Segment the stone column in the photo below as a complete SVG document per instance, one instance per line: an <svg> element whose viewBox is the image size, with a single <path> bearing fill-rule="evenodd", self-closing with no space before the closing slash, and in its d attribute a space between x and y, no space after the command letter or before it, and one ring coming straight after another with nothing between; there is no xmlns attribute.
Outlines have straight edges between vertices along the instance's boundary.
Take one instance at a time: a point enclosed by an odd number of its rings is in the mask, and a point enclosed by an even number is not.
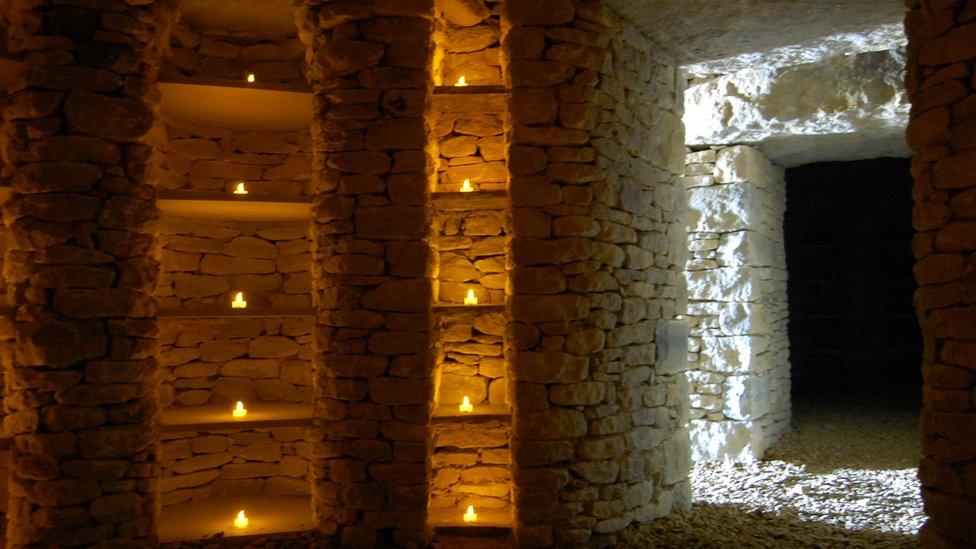
<svg viewBox="0 0 976 549"><path fill-rule="evenodd" d="M688 188L689 213L688 220L690 259L687 264L690 335L691 444L693 460L757 460L790 426L790 378L787 294L783 220L786 204L786 187L783 170L766 159L759 150L746 146L730 146L687 154L685 183Z"/></svg>
<svg viewBox="0 0 976 549"><path fill-rule="evenodd" d="M919 469L926 512L929 517L921 533L924 544L934 547L976 544L976 401L973 397L976 386L976 207L976 77L973 65L976 60L976 0L908 0L907 25L909 60L906 83L913 108L906 138L917 154L913 160L916 235L912 246L917 259L915 274L919 286L914 298L924 340L923 365L924 401L922 420L923 456Z"/></svg>
<svg viewBox="0 0 976 549"><path fill-rule="evenodd" d="M168 1L70 3L34 0L8 4L9 51L22 55L27 67L25 82L15 87L3 114L2 149L14 194L3 213L10 235L5 268L7 290L16 308L14 358L9 375L6 426L13 435L8 547L72 544L143 547L155 544L157 404L154 390L156 321L152 296L158 267L152 257L154 240L149 223L155 218L154 189L146 179L154 149L144 141L154 121L158 45L168 30L171 12Z"/></svg>
<svg viewBox="0 0 976 549"><path fill-rule="evenodd" d="M396 1L378 0L298 1L300 36L308 46L309 76L316 98L313 125L315 290L318 301L318 349L314 370L316 422L324 438L317 446L313 469L314 518L321 533L344 546L424 544L426 522L429 401L432 389L430 305L431 299L429 233L427 135L423 113L432 89L431 65L433 0Z"/></svg>
<svg viewBox="0 0 976 549"><path fill-rule="evenodd" d="M510 29L504 45L512 80L510 161L512 213L510 335L507 339L514 377L514 470L516 497L516 535L523 546L615 544L618 533L632 523L650 520L688 503L687 385L684 377L687 331L675 317L684 313L683 282L684 252L682 90L674 61L630 24L610 12L601 1L549 0L540 1L512 0L505 4Z"/></svg>

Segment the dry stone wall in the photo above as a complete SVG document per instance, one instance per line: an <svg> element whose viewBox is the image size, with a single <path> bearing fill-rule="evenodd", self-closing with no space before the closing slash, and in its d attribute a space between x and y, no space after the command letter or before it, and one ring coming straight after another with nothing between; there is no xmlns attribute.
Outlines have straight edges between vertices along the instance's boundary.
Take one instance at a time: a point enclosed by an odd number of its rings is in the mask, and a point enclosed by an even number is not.
<svg viewBox="0 0 976 549"><path fill-rule="evenodd" d="M923 363L924 403L922 415L923 456L918 470L928 519L921 533L923 543L936 547L976 545L976 401L972 398L976 387L976 202L976 77L973 64L976 59L976 0L941 1L909 0L905 25L909 40L909 62L906 85L913 106L906 140L917 153L912 162L915 206L913 223L917 232L912 246L917 260L914 271L919 287L915 294L915 304L924 339Z"/></svg>
<svg viewBox="0 0 976 549"><path fill-rule="evenodd" d="M273 41L263 37L229 33L208 29L195 29L183 23L173 27L168 55L160 76L162 80L183 79L197 77L208 79L240 80L253 73L257 82L285 83L305 86L305 47L297 37L282 41Z"/></svg>
<svg viewBox="0 0 976 549"><path fill-rule="evenodd" d="M163 507L201 498L264 495L310 496L308 467L313 451L303 427L283 427L271 429L212 431L181 433L163 433L160 446L160 500Z"/></svg>
<svg viewBox="0 0 976 549"><path fill-rule="evenodd" d="M788 317L783 219L786 203L784 171L771 163L758 150L744 145L690 152L686 157L685 180L689 205L687 227L690 254L685 273L688 290L689 347L692 457L697 460L757 460L790 426L790 373L787 326Z"/></svg>
<svg viewBox="0 0 976 549"><path fill-rule="evenodd" d="M674 61L633 27L608 11L602 2L551 0L506 4L510 28L503 47L510 64L512 129L509 161L512 211L510 345L514 378L514 457L516 496L516 534L522 546L613 545L618 533L633 523L655 519L689 503L688 406L685 357L686 328L676 317L684 314L683 281L684 252L682 90Z"/></svg>
<svg viewBox="0 0 976 549"><path fill-rule="evenodd" d="M155 546L158 407L154 392L156 320L152 296L158 268L153 256L154 189L146 177L154 156L146 137L154 122L156 72L171 18L172 2L148 0L134 5L122 1L61 3L46 1L10 3L5 7L7 50L30 59L24 81L15 84L3 113L2 151L14 195L3 211L9 235L4 265L7 293L17 308L13 365L6 361L9 394L5 401L5 428L13 437L7 547L77 545Z"/></svg>
<svg viewBox="0 0 976 549"><path fill-rule="evenodd" d="M166 138L162 146L163 158L155 177L158 188L167 190L232 192L238 183L245 182L248 190L284 196L308 196L311 177L310 135L308 131L280 132L257 131L245 132L197 126L170 119L165 126Z"/></svg>
<svg viewBox="0 0 976 549"><path fill-rule="evenodd" d="M308 48L309 79L315 91L313 128L315 289L318 305L317 348L313 373L318 448L312 462L314 519L320 533L345 546L425 544L428 475L430 402L433 392L431 338L431 255L427 240L431 230L428 190L433 158L428 156L425 111L432 90L433 6L430 1L405 2L296 0L301 38Z"/></svg>

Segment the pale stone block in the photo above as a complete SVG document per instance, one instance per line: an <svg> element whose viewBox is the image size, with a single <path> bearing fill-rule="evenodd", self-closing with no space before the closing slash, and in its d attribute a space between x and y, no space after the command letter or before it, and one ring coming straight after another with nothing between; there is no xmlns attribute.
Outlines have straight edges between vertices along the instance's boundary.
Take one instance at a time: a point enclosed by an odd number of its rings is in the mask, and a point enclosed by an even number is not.
<svg viewBox="0 0 976 549"><path fill-rule="evenodd" d="M719 233L756 228L761 220L761 211L758 192L754 186L748 183L734 183L720 186L692 188L688 190L689 221L688 226L689 232L714 232Z"/></svg>
<svg viewBox="0 0 976 549"><path fill-rule="evenodd" d="M692 460L701 460L716 461L725 459L741 462L751 462L760 458L762 450L762 434L760 426L756 422L746 421L722 421L692 420L690 430Z"/></svg>
<svg viewBox="0 0 976 549"><path fill-rule="evenodd" d="M763 188L777 177L776 169L762 153L753 147L745 146L730 146L718 151L715 163L715 175L718 183L752 182L756 187Z"/></svg>

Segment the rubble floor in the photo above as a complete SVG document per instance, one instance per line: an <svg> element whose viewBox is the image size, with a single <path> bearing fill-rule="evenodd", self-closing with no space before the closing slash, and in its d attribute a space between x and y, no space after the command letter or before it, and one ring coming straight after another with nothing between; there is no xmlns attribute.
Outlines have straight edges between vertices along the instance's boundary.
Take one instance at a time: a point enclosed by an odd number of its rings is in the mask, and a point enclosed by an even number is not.
<svg viewBox="0 0 976 549"><path fill-rule="evenodd" d="M627 533L627 545L651 547L919 547L916 535L925 518L917 478L917 464L921 451L918 430L919 404L911 402L877 404L848 398L841 402L794 399L793 430L770 449L763 461L750 464L698 463L691 472L694 504L691 512L679 513Z"/></svg>

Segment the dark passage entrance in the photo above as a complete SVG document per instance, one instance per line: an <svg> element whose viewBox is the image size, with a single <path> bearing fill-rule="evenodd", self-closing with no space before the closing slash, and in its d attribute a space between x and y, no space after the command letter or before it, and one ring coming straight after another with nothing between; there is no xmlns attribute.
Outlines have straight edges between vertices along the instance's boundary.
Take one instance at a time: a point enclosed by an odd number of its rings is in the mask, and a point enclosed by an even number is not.
<svg viewBox="0 0 976 549"><path fill-rule="evenodd" d="M794 395L800 399L816 395L852 396L861 401L874 399L912 403L920 401L921 373L921 338L911 301L915 285L912 270L912 180L909 159L883 158L865 161L824 163L801 166L787 171L787 203L785 230L788 271L789 331Z"/></svg>

